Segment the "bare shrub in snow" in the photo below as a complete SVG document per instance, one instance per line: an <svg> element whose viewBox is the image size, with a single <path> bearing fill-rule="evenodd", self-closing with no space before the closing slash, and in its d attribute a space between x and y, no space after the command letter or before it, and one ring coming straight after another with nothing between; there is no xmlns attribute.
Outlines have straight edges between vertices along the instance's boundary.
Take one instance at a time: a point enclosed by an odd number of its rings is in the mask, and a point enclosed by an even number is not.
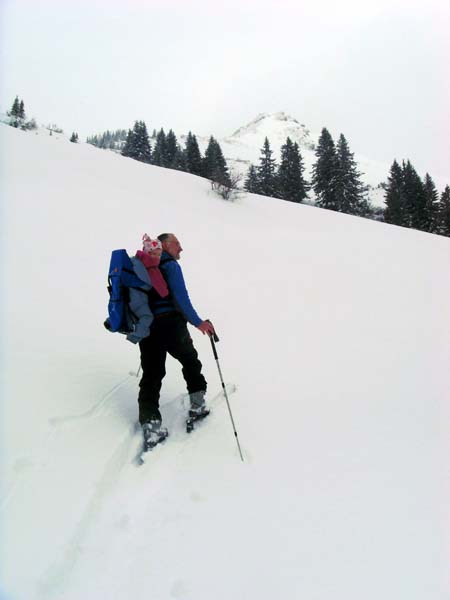
<svg viewBox="0 0 450 600"><path fill-rule="evenodd" d="M242 190L240 185L243 179L243 175L239 173L235 172L231 172L225 179L220 177L211 179L211 186L212 190L218 194L222 199L229 201L233 201L238 198Z"/></svg>

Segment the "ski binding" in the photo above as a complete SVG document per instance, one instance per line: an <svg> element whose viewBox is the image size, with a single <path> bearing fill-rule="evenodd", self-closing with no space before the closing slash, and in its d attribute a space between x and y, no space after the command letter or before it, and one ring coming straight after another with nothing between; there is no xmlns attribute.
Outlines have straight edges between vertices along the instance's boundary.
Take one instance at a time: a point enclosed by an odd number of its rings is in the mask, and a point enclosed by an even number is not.
<svg viewBox="0 0 450 600"><path fill-rule="evenodd" d="M189 411L189 415L187 419L186 420L186 431L187 433L191 433L193 431L195 423L204 419L210 414L210 410L209 409L205 409L202 413L197 413L193 411Z"/></svg>

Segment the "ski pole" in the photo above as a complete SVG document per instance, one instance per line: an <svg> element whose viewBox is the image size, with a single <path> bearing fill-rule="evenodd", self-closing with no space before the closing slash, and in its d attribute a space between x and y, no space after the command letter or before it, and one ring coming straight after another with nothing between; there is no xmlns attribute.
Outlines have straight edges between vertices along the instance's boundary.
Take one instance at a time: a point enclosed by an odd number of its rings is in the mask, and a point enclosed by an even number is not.
<svg viewBox="0 0 450 600"><path fill-rule="evenodd" d="M218 369L220 378L230 417L231 421L239 452L242 462L244 462L243 454L242 453L238 435L232 413L226 389L221 370L216 348L215 343L219 341L218 335L214 331L214 334L210 336L211 345Z"/></svg>
<svg viewBox="0 0 450 600"><path fill-rule="evenodd" d="M134 377L138 378L140 373L141 367L141 362L137 371L129 371L129 375L132 376L136 376Z"/></svg>

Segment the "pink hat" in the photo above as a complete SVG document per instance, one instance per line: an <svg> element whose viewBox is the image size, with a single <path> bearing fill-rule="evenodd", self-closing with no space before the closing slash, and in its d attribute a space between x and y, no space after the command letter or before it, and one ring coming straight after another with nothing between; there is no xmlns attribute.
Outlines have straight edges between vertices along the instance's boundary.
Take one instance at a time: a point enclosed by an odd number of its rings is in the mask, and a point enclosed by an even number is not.
<svg viewBox="0 0 450 600"><path fill-rule="evenodd" d="M162 249L162 245L160 241L157 239L153 240L145 233L142 238L143 244L143 251L147 253L148 253L154 250L161 249Z"/></svg>

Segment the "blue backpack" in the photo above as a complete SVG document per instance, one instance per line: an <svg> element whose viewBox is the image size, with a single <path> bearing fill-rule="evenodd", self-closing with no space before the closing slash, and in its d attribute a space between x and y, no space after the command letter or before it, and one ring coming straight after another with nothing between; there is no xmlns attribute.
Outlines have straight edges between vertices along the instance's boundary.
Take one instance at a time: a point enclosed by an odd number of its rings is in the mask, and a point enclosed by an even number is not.
<svg viewBox="0 0 450 600"><path fill-rule="evenodd" d="M144 290L149 287L145 282L138 278L134 271L132 262L125 249L112 250L108 278L108 290L109 294L108 311L108 317L104 323L105 328L112 332L116 332L127 334L133 331L134 324L137 320L129 306L129 288Z"/></svg>

